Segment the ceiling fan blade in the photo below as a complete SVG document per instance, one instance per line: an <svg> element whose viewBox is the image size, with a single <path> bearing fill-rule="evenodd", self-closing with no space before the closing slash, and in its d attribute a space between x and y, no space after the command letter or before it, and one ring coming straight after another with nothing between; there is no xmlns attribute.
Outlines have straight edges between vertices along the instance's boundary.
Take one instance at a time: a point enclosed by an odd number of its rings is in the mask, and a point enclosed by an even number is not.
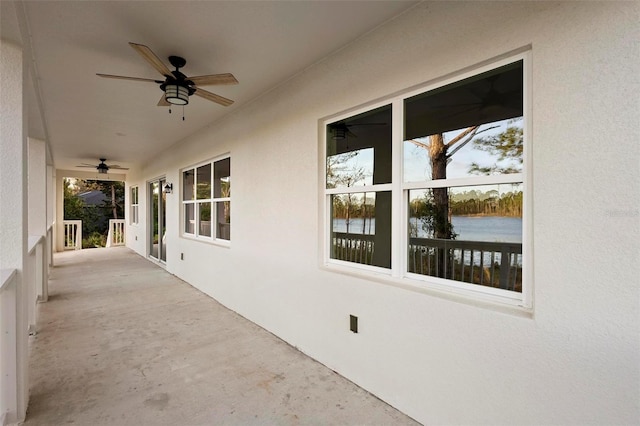
<svg viewBox="0 0 640 426"><path fill-rule="evenodd" d="M118 165L109 165L108 167L111 169L125 170L129 170L129 168L122 167Z"/></svg>
<svg viewBox="0 0 640 426"><path fill-rule="evenodd" d="M165 95L163 94L160 99L158 103L157 102L157 106L161 106L162 107L166 106L170 106L171 104L165 100Z"/></svg>
<svg viewBox="0 0 640 426"><path fill-rule="evenodd" d="M231 85L238 84L237 80L232 74L228 73L219 74L189 77L188 80L190 80L196 85Z"/></svg>
<svg viewBox="0 0 640 426"><path fill-rule="evenodd" d="M155 54L149 47L140 44L129 42L130 46L135 50L152 66L161 74L165 76L173 76L168 68Z"/></svg>
<svg viewBox="0 0 640 426"><path fill-rule="evenodd" d="M97 167L96 165L92 165L84 163L80 165L76 165L75 167L91 168L95 168Z"/></svg>
<svg viewBox="0 0 640 426"><path fill-rule="evenodd" d="M208 100L219 104L223 106L228 106L234 103L234 101L215 94L199 88L195 88L195 94L203 98Z"/></svg>
<svg viewBox="0 0 640 426"><path fill-rule="evenodd" d="M114 75L104 74L98 73L95 75L105 78L119 79L128 80L141 81L158 83L162 83L162 81L155 80L151 79L135 77L131 77Z"/></svg>

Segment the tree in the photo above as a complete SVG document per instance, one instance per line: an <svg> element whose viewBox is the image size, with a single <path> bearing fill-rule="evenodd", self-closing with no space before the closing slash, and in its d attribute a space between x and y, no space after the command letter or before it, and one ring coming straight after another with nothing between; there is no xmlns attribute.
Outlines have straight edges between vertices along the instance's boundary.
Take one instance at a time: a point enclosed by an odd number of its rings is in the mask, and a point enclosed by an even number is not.
<svg viewBox="0 0 640 426"><path fill-rule="evenodd" d="M351 187L363 180L366 176L364 168L360 167L354 162L350 161L358 155L358 151L352 151L344 153L330 156L327 157L327 188L335 188L339 186ZM341 201L339 196L333 196L334 215L338 212L334 209L339 208L340 212L343 216L335 216L345 218L346 230L349 234L350 220L353 215L357 216L360 209L356 202L355 194L347 192L345 201ZM364 215L365 219L368 212L365 207ZM363 204L366 204L366 195Z"/></svg>
<svg viewBox="0 0 640 426"><path fill-rule="evenodd" d="M446 168L450 157L481 133L489 130L495 128L495 126L480 130L480 126L472 126L463 130L456 136L448 142L446 141L443 132L428 136L428 142L424 142L414 139L409 141L419 147L424 149L428 152L431 164L432 180L445 179L447 178ZM453 227L449 219L449 199L448 188L432 188L430 191L431 195L426 197L425 202L429 207L425 212L429 216L423 216L423 220L427 229L432 229L434 238L445 239L455 239L456 234L453 231Z"/></svg>
<svg viewBox="0 0 640 426"><path fill-rule="evenodd" d="M523 160L523 130L521 126L510 125L506 130L496 135L480 138L474 140L474 148L483 151L488 152L497 157L499 161L509 161L508 165L504 166L495 165L488 167L481 167L475 162L471 164L470 173L483 175L517 173L521 172ZM510 122L512 125L522 119L516 119Z"/></svg>
<svg viewBox="0 0 640 426"><path fill-rule="evenodd" d="M450 159L454 154L471 141L479 134L492 129L498 126L487 127L481 130L479 125L467 127L452 139L447 142L443 133L438 133L428 136L427 143L413 139L409 142L428 151L431 165L432 180L447 179L446 169ZM450 218L450 204L448 188L431 188L424 198L422 210L420 214L423 230L437 239L455 239L457 235L454 231ZM436 265L447 265L447 249L436 249ZM446 277L446 267L441 267L436 271L439 277Z"/></svg>
<svg viewBox="0 0 640 426"><path fill-rule="evenodd" d="M86 180L83 185L86 190L100 190L106 197L108 201L106 201L100 206L104 213L105 217L112 219L124 218L124 183L117 181L106 181Z"/></svg>
<svg viewBox="0 0 640 426"><path fill-rule="evenodd" d="M83 200L78 197L76 192L72 189L71 180L65 177L64 182L63 194L64 202L63 206L64 212L64 220L83 220L84 214L84 210L85 204Z"/></svg>
<svg viewBox="0 0 640 426"><path fill-rule="evenodd" d="M99 232L98 227L98 213L95 209L88 206L85 203L78 195L80 189L86 188L84 182L76 179L72 187L72 179L64 178L63 196L64 200L63 207L65 220L82 220L82 231L84 236L89 236L95 232Z"/></svg>

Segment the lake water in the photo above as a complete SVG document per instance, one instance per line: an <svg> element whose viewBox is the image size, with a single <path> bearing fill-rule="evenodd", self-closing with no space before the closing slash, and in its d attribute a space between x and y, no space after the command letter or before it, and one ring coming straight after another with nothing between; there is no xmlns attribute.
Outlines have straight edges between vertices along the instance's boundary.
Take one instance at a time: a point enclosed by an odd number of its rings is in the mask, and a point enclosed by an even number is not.
<svg viewBox="0 0 640 426"><path fill-rule="evenodd" d="M458 234L455 240L470 241L509 242L522 243L522 219L517 217L487 216L452 216L452 223L454 232ZM363 219L351 219L349 225L349 232L359 234L363 233ZM333 224L333 230L336 232L347 232L346 219L334 219ZM364 234L375 234L375 219L366 220ZM426 237L425 233L422 231L420 221L412 218L412 222L416 223L418 231L418 237Z"/></svg>

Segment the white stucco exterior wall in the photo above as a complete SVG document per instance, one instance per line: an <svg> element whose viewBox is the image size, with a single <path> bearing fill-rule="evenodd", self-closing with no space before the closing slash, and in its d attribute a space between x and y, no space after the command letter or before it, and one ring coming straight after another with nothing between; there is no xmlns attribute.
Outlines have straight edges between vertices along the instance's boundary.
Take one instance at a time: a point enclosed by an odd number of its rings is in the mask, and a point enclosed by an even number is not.
<svg viewBox="0 0 640 426"><path fill-rule="evenodd" d="M127 187L140 186L140 225L128 226L129 246L146 256L148 208L146 181L162 175L175 185L167 206L167 266L168 270L425 424L629 424L640 419L640 300L637 279L640 274L640 201L638 125L639 56L638 3L424 3L301 73L279 87L176 145L141 169L128 174ZM443 297L323 270L318 249L321 160L319 156L318 122L322 118L456 72L529 45L532 63L533 267L533 313L521 315L451 297ZM232 183L232 240L230 248L180 238L180 169L226 153L231 153ZM360 333L349 332L349 313L360 316Z"/></svg>

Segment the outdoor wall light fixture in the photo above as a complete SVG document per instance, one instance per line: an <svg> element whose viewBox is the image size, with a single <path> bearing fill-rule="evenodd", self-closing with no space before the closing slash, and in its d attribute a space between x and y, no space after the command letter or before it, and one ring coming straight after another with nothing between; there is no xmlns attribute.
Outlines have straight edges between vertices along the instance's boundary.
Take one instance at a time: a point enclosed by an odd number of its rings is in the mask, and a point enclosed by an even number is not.
<svg viewBox="0 0 640 426"><path fill-rule="evenodd" d="M169 194L172 193L172 189L173 189L172 183L167 183L164 187L163 189L165 193Z"/></svg>
<svg viewBox="0 0 640 426"><path fill-rule="evenodd" d="M175 105L187 105L189 102L189 91L188 87L183 86L176 84L169 84L165 86L165 98L168 103Z"/></svg>

